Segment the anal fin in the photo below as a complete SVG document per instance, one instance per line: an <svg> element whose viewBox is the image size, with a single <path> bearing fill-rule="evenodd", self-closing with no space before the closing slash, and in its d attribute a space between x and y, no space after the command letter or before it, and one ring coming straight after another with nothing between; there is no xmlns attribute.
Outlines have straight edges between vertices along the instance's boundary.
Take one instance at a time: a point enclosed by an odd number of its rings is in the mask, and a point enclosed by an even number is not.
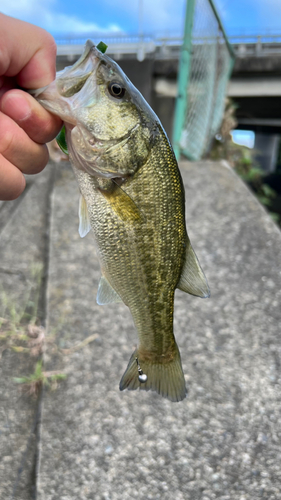
<svg viewBox="0 0 281 500"><path fill-rule="evenodd" d="M114 290L110 284L104 276L102 276L99 283L96 301L98 305L104 305L112 303L121 302L122 302L122 300L115 290Z"/></svg>
<svg viewBox="0 0 281 500"><path fill-rule="evenodd" d="M185 262L179 282L177 288L187 293L204 298L208 298L210 295L210 290L206 278L198 260L189 240L188 239L187 245Z"/></svg>

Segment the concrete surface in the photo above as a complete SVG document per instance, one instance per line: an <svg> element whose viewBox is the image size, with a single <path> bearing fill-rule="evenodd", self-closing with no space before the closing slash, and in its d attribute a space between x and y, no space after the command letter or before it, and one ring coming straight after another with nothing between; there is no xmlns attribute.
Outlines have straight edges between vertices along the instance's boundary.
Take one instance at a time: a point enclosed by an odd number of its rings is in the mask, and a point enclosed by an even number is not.
<svg viewBox="0 0 281 500"><path fill-rule="evenodd" d="M37 465L38 474L35 483L36 498L40 500L115 500L140 499L209 500L219 498L223 500L281 499L281 459L280 366L281 344L280 337L281 315L281 233L263 209L233 172L222 163L203 162L194 164L183 162L181 166L186 192L186 207L188 232L209 282L212 294L210 299L202 300L177 291L175 303L175 333L180 349L189 392L188 398L180 403L172 403L151 392L119 392L118 385L136 343L136 335L128 309L121 304L96 306L95 299L100 273L91 234L81 240L78 234L78 190L68 165L58 166L52 198L50 233L47 315L48 342L45 357L45 369L67 373L67 379L59 384L56 391L44 391ZM2 457L0 472L0 485L6 475L7 467ZM72 349L90 336L92 341L77 349ZM26 430L21 437L23 442L29 435ZM7 484L4 498L11 494ZM13 251L7 238L5 247Z"/></svg>
<svg viewBox="0 0 281 500"><path fill-rule="evenodd" d="M0 207L0 367L0 498L9 500L13 498L20 500L31 500L35 494L35 478L37 447L37 429L38 401L22 393L19 386L14 382L14 378L32 374L38 357L32 357L25 353L14 352L10 346L25 347L26 343L18 339L19 334L24 334L26 329L26 321L23 317L23 313L32 312L32 305L38 295L38 309L37 316L44 322L45 311L43 306L44 286L44 277L48 239L46 233L48 226L48 206L49 194L52 184L52 168L48 167L41 175L30 178L24 195L14 202L3 202ZM8 320L6 324L1 318ZM14 335L8 332L14 330Z"/></svg>

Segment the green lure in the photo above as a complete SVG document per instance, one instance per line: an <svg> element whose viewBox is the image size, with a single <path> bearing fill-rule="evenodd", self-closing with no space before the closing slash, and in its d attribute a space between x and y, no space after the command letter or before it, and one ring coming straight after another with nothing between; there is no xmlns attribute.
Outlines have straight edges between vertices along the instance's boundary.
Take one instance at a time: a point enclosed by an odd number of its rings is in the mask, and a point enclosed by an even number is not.
<svg viewBox="0 0 281 500"><path fill-rule="evenodd" d="M106 51L108 47L104 42L100 41L98 45L96 47L98 50L104 54Z"/></svg>
<svg viewBox="0 0 281 500"><path fill-rule="evenodd" d="M64 154L68 155L68 149L66 141L65 132L65 127L63 124L63 126L56 138L57 143L60 148Z"/></svg>

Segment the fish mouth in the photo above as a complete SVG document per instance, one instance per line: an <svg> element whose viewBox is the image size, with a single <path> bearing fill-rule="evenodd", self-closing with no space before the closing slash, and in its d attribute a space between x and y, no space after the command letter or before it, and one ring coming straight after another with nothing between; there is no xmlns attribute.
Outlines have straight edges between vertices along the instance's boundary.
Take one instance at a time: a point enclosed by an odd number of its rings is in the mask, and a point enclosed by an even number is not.
<svg viewBox="0 0 281 500"><path fill-rule="evenodd" d="M98 68L100 64L100 54L91 40L88 40L85 45L84 51L76 62L72 66L64 68L64 69L56 74L56 84L59 94L63 97L70 98L78 94L85 84L88 79Z"/></svg>
<svg viewBox="0 0 281 500"><path fill-rule="evenodd" d="M102 55L92 42L88 39L84 51L78 60L71 66L57 72L55 80L45 87L38 89L28 91L32 96L36 98L43 107L52 113L58 116L65 122L75 126L77 121L71 110L76 107L80 97L80 92L84 86L97 70L101 62Z"/></svg>

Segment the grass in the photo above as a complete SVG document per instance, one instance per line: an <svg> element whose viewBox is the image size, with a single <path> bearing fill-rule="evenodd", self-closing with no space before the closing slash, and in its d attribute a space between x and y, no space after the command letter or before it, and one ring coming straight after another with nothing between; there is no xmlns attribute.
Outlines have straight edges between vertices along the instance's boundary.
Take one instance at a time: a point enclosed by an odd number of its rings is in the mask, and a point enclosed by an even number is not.
<svg viewBox="0 0 281 500"><path fill-rule="evenodd" d="M260 167L255 159L256 155L256 151L245 146L238 145L233 142L230 132L238 125L235 117L236 107L230 99L226 99L224 115L221 127L220 132L215 138L209 157L214 160L226 159L232 167L249 187L253 192L260 202L268 211L274 221L281 226L281 216L272 209L274 199L277 194L266 182L264 178L265 174Z"/></svg>
<svg viewBox="0 0 281 500"><path fill-rule="evenodd" d="M66 374L61 373L57 371L43 371L43 361L39 360L36 364L35 368L34 373L28 376L18 377L14 377L13 379L16 383L21 384L28 394L31 395L38 396L43 386L49 387L51 390L55 390L59 381L66 379Z"/></svg>
<svg viewBox="0 0 281 500"><path fill-rule="evenodd" d="M8 296L6 292L2 290L0 294L0 359L3 352L8 349L19 354L26 354L33 358L36 358L35 368L33 373L20 377L12 377L16 383L21 385L25 392L30 395L37 396L44 385L52 390L56 389L58 383L66 378L65 374L58 371L44 371L43 359L42 358L47 343L52 346L50 351L54 354L59 354L65 356L70 355L86 346L97 338L99 334L93 334L75 345L67 349L59 348L56 343L56 334L64 322L64 316L58 321L57 328L49 332L47 337L45 330L40 324L39 316L38 312L42 282L43 266L36 264L31 268L31 280L27 284L27 288L24 299L21 304L15 302L15 299Z"/></svg>
<svg viewBox="0 0 281 500"><path fill-rule="evenodd" d="M43 370L43 361L42 357L46 342L45 329L41 326L38 313L41 289L42 285L43 267L40 263L36 263L32 266L30 274L31 278L27 283L25 295L20 304L15 302L15 299L8 296L8 294L3 289L0 295L1 314L0 319L0 357L5 350L9 349L16 353L25 353L32 357L37 359L33 373L29 375L13 379L16 383L20 384L27 393L31 395L37 396L41 390L42 386L46 386L53 390L57 387L58 382L66 378L65 374L58 372L48 372Z"/></svg>
<svg viewBox="0 0 281 500"><path fill-rule="evenodd" d="M3 289L0 295L1 302L0 323L0 338L1 344L0 349L0 353L5 349L9 348L17 352L29 352L34 355L39 355L42 351L38 346L43 344L44 338L44 329L39 325L38 310L43 271L43 265L36 263L31 267L31 280L27 282L26 290L24 298L20 304L15 302L14 298L9 297Z"/></svg>

